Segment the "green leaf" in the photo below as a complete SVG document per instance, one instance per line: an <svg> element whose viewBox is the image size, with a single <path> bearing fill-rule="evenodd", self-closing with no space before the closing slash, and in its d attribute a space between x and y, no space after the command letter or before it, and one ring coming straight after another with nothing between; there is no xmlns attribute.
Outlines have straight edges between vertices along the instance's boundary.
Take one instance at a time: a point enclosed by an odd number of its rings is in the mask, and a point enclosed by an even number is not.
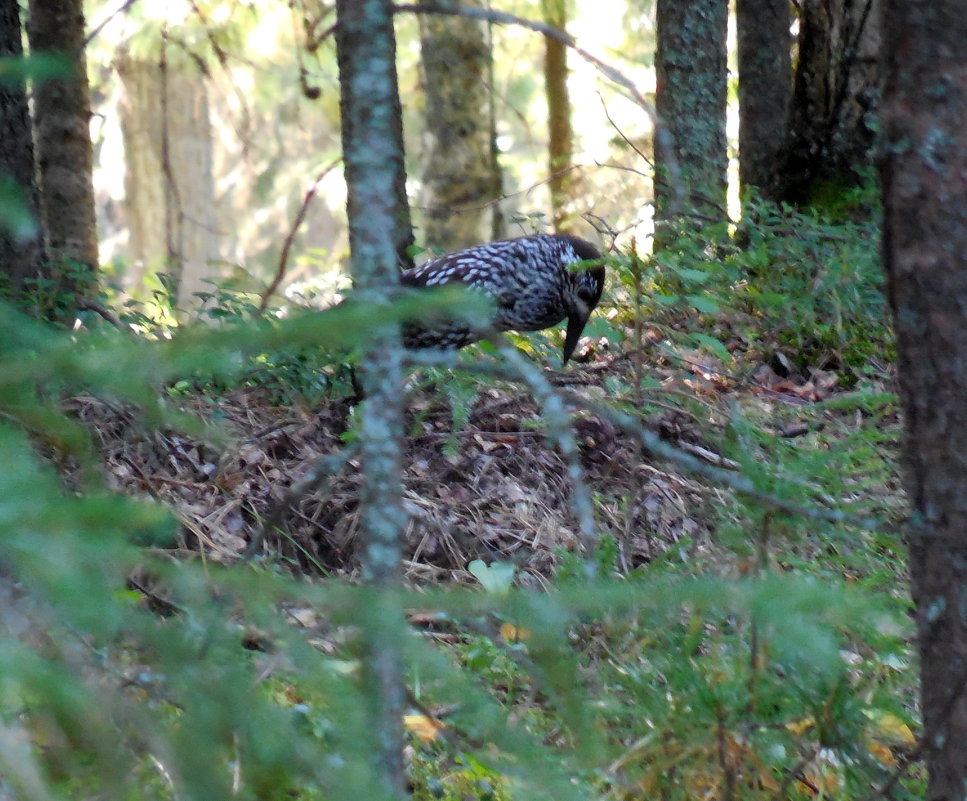
<svg viewBox="0 0 967 801"><path fill-rule="evenodd" d="M711 277L711 273L707 271L689 268L676 268L675 271L680 278L699 284L707 282Z"/></svg>
<svg viewBox="0 0 967 801"><path fill-rule="evenodd" d="M692 306L702 313L709 314L716 314L719 309L715 301L707 295L694 295L687 295L686 298Z"/></svg>
<svg viewBox="0 0 967 801"><path fill-rule="evenodd" d="M694 333L692 336L693 340L724 361L731 359L731 355L722 342L712 336L700 333Z"/></svg>
<svg viewBox="0 0 967 801"><path fill-rule="evenodd" d="M502 562L494 562L489 565L478 559L471 562L468 566L469 572L476 577L487 592L499 595L504 595L511 589L516 571L516 566L510 563Z"/></svg>

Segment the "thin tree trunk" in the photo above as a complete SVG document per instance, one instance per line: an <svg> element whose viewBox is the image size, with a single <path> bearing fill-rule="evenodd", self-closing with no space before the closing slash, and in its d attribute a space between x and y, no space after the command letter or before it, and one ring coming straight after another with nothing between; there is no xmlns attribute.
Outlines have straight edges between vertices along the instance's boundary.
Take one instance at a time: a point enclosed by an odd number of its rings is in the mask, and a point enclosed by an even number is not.
<svg viewBox="0 0 967 801"><path fill-rule="evenodd" d="M687 193L686 206L704 217L724 220L726 216L727 158L726 122L727 78L727 38L728 0L695 0L691 2L676 0L657 0L657 77L656 108L671 134ZM672 200L660 151L656 151L656 220L664 220Z"/></svg>
<svg viewBox="0 0 967 801"><path fill-rule="evenodd" d="M391 89L382 100L388 105L370 107L369 112L375 119L364 118L363 111L372 100L368 93L370 89L357 73L360 63L368 63L371 43L365 42L365 30L354 29L357 39L347 40L347 29L369 18L373 18L374 34L386 46L385 37L390 36L391 55L395 58L395 38L390 17L388 30L382 17L383 7L390 8L390 4L373 0L359 0L358 5L350 0L340 0L337 4L337 18L351 20L343 24L341 20L336 30L337 55L340 74L340 108L344 150L359 138L354 125L381 125L393 141L383 154L390 161L384 166L392 173L392 182L387 195L381 202L392 216L389 232L395 247L399 264L403 267L414 266L410 249L414 242L409 205L407 200L403 140L402 115L395 64L386 79L391 81ZM363 220L369 212L364 203L349 196L349 218ZM369 166L364 153L359 153L360 162L355 168L364 170ZM353 181L352 170L347 163L347 183Z"/></svg>
<svg viewBox="0 0 967 801"><path fill-rule="evenodd" d="M748 187L756 187L766 198L776 198L777 165L786 139L786 123L792 86L792 72L790 52L790 0L736 0L737 47L738 51L739 145L739 176L742 195Z"/></svg>
<svg viewBox="0 0 967 801"><path fill-rule="evenodd" d="M910 565L921 661L922 749L929 775L927 798L933 801L962 799L967 782L967 460L967 202L967 30L967 17L959 0L887 0L885 21L887 78L881 116L885 138L881 168L884 194L884 257L898 343L899 388L905 411L905 482L913 509L909 531Z"/></svg>
<svg viewBox="0 0 967 801"><path fill-rule="evenodd" d="M38 167L41 216L51 268L58 274L61 287L74 294L87 292L94 287L75 275L76 265L92 273L97 269L98 259L92 172L93 157L89 129L91 113L84 47L85 29L82 0L30 0L27 30L31 54L60 53L67 56L72 72L68 78L36 81L33 93L35 151Z"/></svg>
<svg viewBox="0 0 967 801"><path fill-rule="evenodd" d="M383 798L406 798L402 722L403 703L402 646L405 624L395 594L400 584L401 537L406 521L402 506L401 443L403 428L401 350L399 324L382 322L374 314L374 332L361 361L361 385L366 398L361 414L359 437L362 461L361 522L365 544L362 559L363 575L375 592L371 604L361 613L362 636L365 643L364 676L374 735L373 766ZM353 279L360 298L377 305L386 303L399 282L397 266L399 247L412 239L402 226L409 217L399 187L404 183L400 109L397 86L392 4L387 0L337 0L337 43L341 96L342 124Z"/></svg>
<svg viewBox="0 0 967 801"><path fill-rule="evenodd" d="M500 211L497 201L501 193L501 174L493 145L494 113L491 77L492 55L488 23L460 16L420 14L421 61L426 101L422 205L426 207L425 232L430 247L453 251L495 238L500 227ZM483 0L471 0L465 6L483 8Z"/></svg>
<svg viewBox="0 0 967 801"><path fill-rule="evenodd" d="M39 221L39 206L34 173L35 163L25 83L8 79L0 84L0 183L11 198L20 199L24 210L33 218L33 227L26 220L4 219L0 229L0 273L5 274L11 288L16 292L24 289L26 280L40 278L43 273L43 252ZM23 57L22 32L18 0L0 0L0 57L19 58Z"/></svg>
<svg viewBox="0 0 967 801"><path fill-rule="evenodd" d="M877 130L876 113L883 80L879 57L881 34L882 0L804 0L800 6L799 52L790 111L788 139L781 162L779 193L782 199L797 203L808 202L824 182L847 186L857 183L866 169L872 167L873 149Z"/></svg>
<svg viewBox="0 0 967 801"><path fill-rule="evenodd" d="M551 209L555 231L564 232L568 231L569 204L573 197L574 181L570 169L573 159L573 133L571 123L571 107L568 87L567 46L555 39L545 36L544 67L545 91L548 110L549 157ZM542 13L544 22L563 31L567 28L566 0L542 0Z"/></svg>

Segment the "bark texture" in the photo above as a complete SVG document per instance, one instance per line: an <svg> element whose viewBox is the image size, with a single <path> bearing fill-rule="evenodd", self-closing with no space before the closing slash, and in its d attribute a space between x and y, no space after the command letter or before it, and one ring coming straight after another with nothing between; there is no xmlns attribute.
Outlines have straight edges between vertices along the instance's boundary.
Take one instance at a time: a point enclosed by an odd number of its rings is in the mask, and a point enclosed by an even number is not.
<svg viewBox="0 0 967 801"><path fill-rule="evenodd" d="M876 117L882 86L882 71L879 58L882 28L882 0L803 0L800 13L799 53L790 113L789 136L781 172L779 193L783 199L797 203L810 200L818 185L828 182L847 185L855 184L861 173L872 165L877 126Z"/></svg>
<svg viewBox="0 0 967 801"><path fill-rule="evenodd" d="M21 197L27 209L36 222L39 216L39 205L34 174L35 162L25 84L21 81L14 82L9 79L0 84L0 182L12 195ZM39 223L32 232L27 225L11 228L11 220L6 220L0 227L0 270L5 275L10 288L16 292L24 288L27 278L41 278L43 270L43 254ZM19 58L23 56L22 31L18 0L0 0L0 57Z"/></svg>
<svg viewBox="0 0 967 801"><path fill-rule="evenodd" d="M656 108L671 134L687 192L686 204L694 211L714 219L725 219L727 175L726 107L727 93L727 40L728 0L695 0L691 2L676 0L657 0L657 75ZM664 219L671 200L660 151L656 150L656 219Z"/></svg>
<svg viewBox="0 0 967 801"><path fill-rule="evenodd" d="M362 463L361 524L364 542L362 565L364 576L375 592L363 610L364 674L374 737L373 768L381 783L376 798L407 798L403 758L402 716L404 700L401 639L406 626L394 594L400 582L400 539L407 520L402 508L401 446L403 428L401 350L399 324L383 322L374 314L374 333L361 361L361 383L366 399L361 412L359 438ZM338 35L337 41L353 280L360 299L377 305L386 304L399 282L397 260L400 246L412 239L401 222L408 219L404 195L400 195L403 159L392 8L390 0L337 0Z"/></svg>
<svg viewBox="0 0 967 801"><path fill-rule="evenodd" d="M189 309L200 304L195 293L213 290L210 282L219 278L216 204L213 171L213 145L206 83L194 64L169 61L160 49L157 60L134 58L124 52L114 60L125 91L120 107L125 150L125 206L130 234L130 248L136 264L124 283L131 290L152 273L169 274L178 308Z"/></svg>
<svg viewBox="0 0 967 801"><path fill-rule="evenodd" d="M337 16L340 21L336 31L337 56L340 78L340 109L344 152L348 143L352 150L362 134L354 129L356 125L379 125L385 128L393 146L386 146L381 154L390 161L385 165L392 175L392 181L382 202L392 217L389 230L401 268L414 265L409 250L414 241L406 190L406 176L404 158L402 115L395 64L395 37L390 17L389 28L381 19L383 6L389 7L388 3L359 0L358 7L350 0L337 2ZM379 98L387 107L371 107L367 114L362 114L367 104L373 102L370 86L356 75L360 64L369 58L365 30L357 27L359 20L372 17L374 26L373 36L379 38L380 44L390 48L388 55L392 62L392 70L385 78L391 82L384 97ZM350 193L348 200L349 219L362 220L369 213L361 196ZM376 166L360 152L360 161L352 168L347 164L346 171L347 183L351 183L358 177L353 174L354 169L366 170ZM355 39L349 40L350 30Z"/></svg>
<svg viewBox="0 0 967 801"><path fill-rule="evenodd" d="M93 156L89 129L91 113L84 47L85 29L82 0L30 0L27 27L30 50L34 53L62 53L68 58L73 73L67 78L46 80L35 84L33 96L35 150L38 168L41 219L52 270L71 270L72 262L94 271L98 262L92 170Z"/></svg>
<svg viewBox="0 0 967 801"><path fill-rule="evenodd" d="M786 125L792 88L791 43L790 28L791 20L789 0L736 0L737 48L738 52L739 142L739 175L741 188L756 187L764 197L775 199L777 192L778 164L786 138Z"/></svg>
<svg viewBox="0 0 967 801"><path fill-rule="evenodd" d="M423 166L423 186L421 204L426 208L425 229L429 247L452 251L498 238L502 225L498 200L501 194L501 174L496 155L492 79L492 53L488 23L466 17L420 14L421 62L426 103ZM484 8L483 0L473 0L464 4L470 7Z"/></svg>
<svg viewBox="0 0 967 801"><path fill-rule="evenodd" d="M549 184L552 215L555 231L568 232L568 219L572 216L569 206L573 196L575 183L573 174L570 170L573 159L573 134L571 122L571 107L568 86L567 46L555 39L545 36L544 68L545 92L548 110L549 158L550 179ZM542 13L544 22L562 31L566 31L566 0L542 0Z"/></svg>
<svg viewBox="0 0 967 801"><path fill-rule="evenodd" d="M900 395L904 405L906 485L913 511L909 534L910 564L921 660L921 705L924 726L923 755L929 774L927 798L936 801L962 800L967 782L967 513L967 303L967 53L967 19L958 0L887 0L885 22L888 75L882 107L883 130L884 258L898 342Z"/></svg>

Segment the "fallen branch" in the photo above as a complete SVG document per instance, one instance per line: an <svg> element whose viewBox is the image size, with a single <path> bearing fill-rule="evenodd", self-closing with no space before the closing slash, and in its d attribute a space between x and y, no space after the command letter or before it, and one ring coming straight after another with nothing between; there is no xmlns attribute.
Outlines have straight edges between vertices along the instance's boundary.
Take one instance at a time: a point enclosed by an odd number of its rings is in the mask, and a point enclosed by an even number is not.
<svg viewBox="0 0 967 801"><path fill-rule="evenodd" d="M805 506L791 502L758 488L746 477L709 463L666 442L658 435L646 429L632 416L615 408L609 404L593 400L574 393L566 393L567 397L575 404L609 421L627 434L640 442L647 451L671 462L687 472L701 476L753 499L766 506L809 519L851 525L867 530L883 528L874 519L858 518L839 510Z"/></svg>

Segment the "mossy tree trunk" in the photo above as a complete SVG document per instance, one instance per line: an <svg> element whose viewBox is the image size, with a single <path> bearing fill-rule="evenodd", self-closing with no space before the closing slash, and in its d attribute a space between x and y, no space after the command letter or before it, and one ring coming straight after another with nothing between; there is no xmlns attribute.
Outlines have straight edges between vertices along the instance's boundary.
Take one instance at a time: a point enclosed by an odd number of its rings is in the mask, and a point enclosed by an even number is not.
<svg viewBox="0 0 967 801"><path fill-rule="evenodd" d="M371 337L360 362L360 378L365 400L360 414L359 435L363 481L360 497L363 538L362 570L374 593L359 622L364 646L363 673L374 741L372 766L379 783L371 798L402 799L407 797L403 758L402 716L405 690L402 672L402 639L406 627L395 591L400 587L401 538L407 521L402 506L401 442L403 430L400 326L375 314ZM337 0L337 43L341 94L342 138L348 194L347 201L353 279L359 299L377 306L387 304L398 284L398 253L411 240L405 196L399 189L404 183L400 109L397 85L392 3L388 0Z"/></svg>
<svg viewBox="0 0 967 801"><path fill-rule="evenodd" d="M807 203L815 200L823 186L853 186L873 164L873 148L877 131L876 115L883 79L879 56L882 27L882 0L804 0L800 5L798 55L786 145L780 171L778 193L781 199L794 203Z"/></svg>
<svg viewBox="0 0 967 801"><path fill-rule="evenodd" d="M728 158L726 132L728 0L695 0L691 2L676 0L657 0L656 109L671 134L687 194L686 203L689 211L711 220L725 220ZM656 149L656 222L665 220L673 198L660 152Z"/></svg>
<svg viewBox="0 0 967 801"><path fill-rule="evenodd" d="M573 132L571 122L571 105L567 82L568 78L567 47L556 39L545 37L544 66L545 93L548 112L548 144L550 179L549 184L552 217L555 230L567 233L570 214L569 205L573 197L575 182L571 170L573 159ZM542 14L544 22L562 31L566 30L567 16L566 0L542 0Z"/></svg>
<svg viewBox="0 0 967 801"><path fill-rule="evenodd" d="M33 120L35 153L37 162L41 218L51 270L60 288L80 302L80 296L96 288L90 277L97 268L98 257L92 172L93 156L89 129L91 113L84 47L85 25L82 0L30 0L28 7L27 32L31 54L56 53L66 56L71 72L70 76L35 82L33 94Z"/></svg>
<svg viewBox="0 0 967 801"><path fill-rule="evenodd" d="M743 196L747 187L756 187L765 198L776 198L779 161L786 138L786 125L792 88L791 41L790 28L791 20L789 0L736 0L736 15L738 55L739 141L739 179Z"/></svg>
<svg viewBox="0 0 967 801"><path fill-rule="evenodd" d="M502 182L495 144L495 127L492 76L492 52L488 22L461 16L446 16L429 13L419 15L422 75L426 102L421 205L425 207L426 242L431 249L456 250L498 237L502 226L499 204ZM469 0L465 6L484 8L483 0Z"/></svg>
<svg viewBox="0 0 967 801"><path fill-rule="evenodd" d="M395 59L395 39L391 17L388 23L382 19L382 7L390 4L370 0L359 0L358 5L351 0L341 0L337 4L337 19L336 40L340 79L340 110L344 151L356 152L357 161L352 165L346 164L347 183L351 185L355 179L354 170L366 171L375 165L353 146L362 134L354 129L357 124L367 126L379 124L393 141L379 152L389 161L384 166L391 173L392 181L380 203L391 216L389 232L401 267L414 266L410 250L414 240L406 188L406 175L404 158L402 115L395 64L385 78L391 82L380 102L387 105L369 108L372 120L363 113L367 104L373 102L369 86L356 74L362 64L368 64L370 50L365 41L365 30L353 28L355 38L347 38L347 30L360 24L360 20L372 19L375 26L373 35L383 46L391 48L391 56ZM350 220L363 220L369 212L360 194L349 194L348 205ZM352 247L352 229L350 235Z"/></svg>
<svg viewBox="0 0 967 801"><path fill-rule="evenodd" d="M13 80L9 78L0 84L0 190L13 207L0 222L0 271L11 289L16 293L26 288L28 279L37 279L43 276L43 251L38 218L39 208L34 172L35 164L30 121L25 84L22 80ZM22 30L18 0L0 0L0 57L19 58L23 57ZM17 218L22 211L33 217L33 226L26 220Z"/></svg>
<svg viewBox="0 0 967 801"><path fill-rule="evenodd" d="M905 481L912 511L908 534L910 567L921 660L922 755L929 773L927 796L931 801L962 799L967 782L967 475L967 273L967 55L967 16L958 0L887 0L885 19L887 76L882 108L883 146L884 256L898 344L899 389L905 412Z"/></svg>

